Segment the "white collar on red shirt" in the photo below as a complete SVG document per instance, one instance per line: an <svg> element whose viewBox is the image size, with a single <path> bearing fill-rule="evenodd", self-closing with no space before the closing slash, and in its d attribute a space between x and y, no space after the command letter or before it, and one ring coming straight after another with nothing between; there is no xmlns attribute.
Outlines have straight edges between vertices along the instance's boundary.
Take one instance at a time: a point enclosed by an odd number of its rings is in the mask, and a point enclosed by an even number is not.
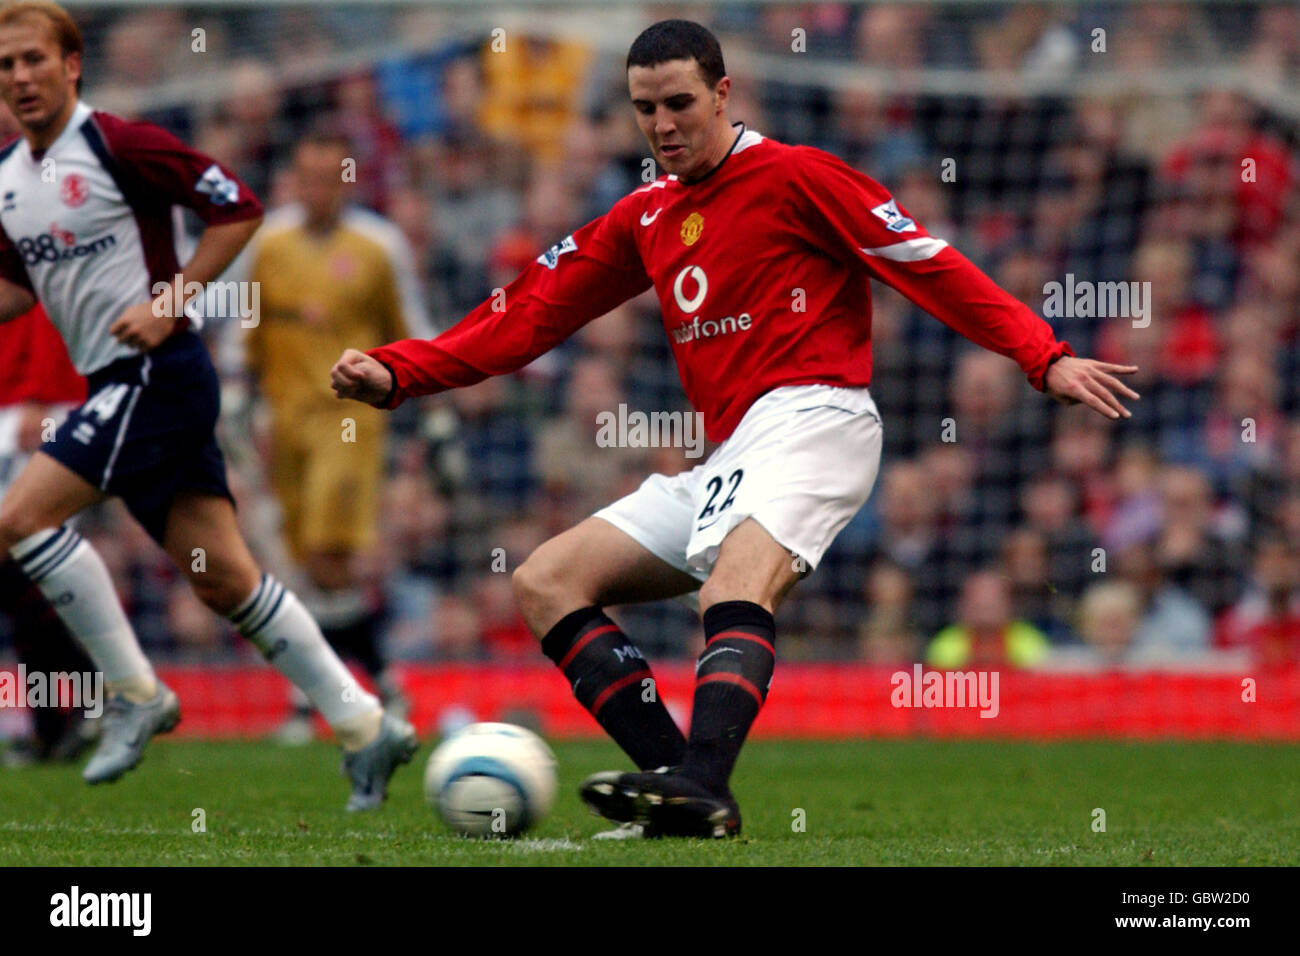
<svg viewBox="0 0 1300 956"><path fill-rule="evenodd" d="M764 137L757 132L749 131L743 122L731 123L734 128L739 126L740 130L728 152L716 165L701 177L683 185L693 186L706 181L716 174L732 155L740 152L762 141ZM676 174L669 177L672 181L678 178Z"/></svg>
<svg viewBox="0 0 1300 956"><path fill-rule="evenodd" d="M748 130L744 123L737 123L741 128L741 132L733 146L731 153L738 153L762 141L765 137L761 134L755 131Z"/></svg>

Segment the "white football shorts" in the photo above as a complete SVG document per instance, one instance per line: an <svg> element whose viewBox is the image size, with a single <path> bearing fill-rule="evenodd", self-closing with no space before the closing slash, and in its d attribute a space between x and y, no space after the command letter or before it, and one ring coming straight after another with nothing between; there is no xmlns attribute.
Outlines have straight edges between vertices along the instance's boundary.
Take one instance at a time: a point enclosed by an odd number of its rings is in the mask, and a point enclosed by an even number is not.
<svg viewBox="0 0 1300 956"><path fill-rule="evenodd" d="M637 490L594 514L619 528L660 559L703 582L709 576L726 535L747 518L755 519L778 543L815 570L827 548L868 499L878 473L884 433L879 413L866 388L845 388L826 385L783 386L765 394L750 407L735 430L702 465L672 477L652 473Z"/></svg>
<svg viewBox="0 0 1300 956"><path fill-rule="evenodd" d="M19 450L18 435L21 416L21 408L18 404L0 408L0 499L25 465L29 455Z"/></svg>
<svg viewBox="0 0 1300 956"><path fill-rule="evenodd" d="M22 403L0 407L0 500L30 459L32 452L19 450L19 430L22 418ZM56 428L65 420L69 411L75 404L61 404L48 407L47 414L53 420Z"/></svg>

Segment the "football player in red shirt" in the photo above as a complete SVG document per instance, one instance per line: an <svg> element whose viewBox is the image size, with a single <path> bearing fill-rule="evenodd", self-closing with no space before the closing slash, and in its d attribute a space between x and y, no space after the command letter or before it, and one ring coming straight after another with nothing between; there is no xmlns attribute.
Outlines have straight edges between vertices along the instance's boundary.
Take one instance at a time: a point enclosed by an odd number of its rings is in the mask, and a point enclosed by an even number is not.
<svg viewBox="0 0 1300 956"><path fill-rule="evenodd" d="M53 425L60 423L68 410L86 399L86 383L73 367L63 343L39 304L14 321L0 324L0 498ZM7 556L0 556L0 613L8 616L12 624L15 649L20 662L31 672L87 673L94 667L72 638L47 600ZM92 741L98 725L85 724L81 711L49 702L44 706L31 706L33 733L31 738L15 741L5 755L4 763L75 759ZM0 138L7 138L13 125L7 109L0 109Z"/></svg>
<svg viewBox="0 0 1300 956"><path fill-rule="evenodd" d="M1047 324L942 240L931 236L881 186L824 151L778 143L729 120L729 84L717 39L699 24L671 19L648 28L630 47L627 78L637 121L665 175L620 200L610 212L554 245L497 296L439 337L344 353L330 374L337 395L391 408L408 397L460 387L521 368L624 300L654 287L685 390L718 448L703 465L677 476L652 475L635 492L539 547L513 575L522 614L581 702L644 772L598 774L583 784L582 797L601 815L625 823L621 835L729 836L740 832L740 813L727 785L742 743L767 694L774 667L773 612L867 499L879 466L882 424L870 395L870 277L885 282L978 344L1015 359L1035 387L1065 402L1082 402L1113 419L1130 415L1116 396L1138 397L1117 378L1136 369L1076 357ZM707 643L699 659L689 739L684 739L656 694L647 662L601 607L660 599L697 591Z"/></svg>

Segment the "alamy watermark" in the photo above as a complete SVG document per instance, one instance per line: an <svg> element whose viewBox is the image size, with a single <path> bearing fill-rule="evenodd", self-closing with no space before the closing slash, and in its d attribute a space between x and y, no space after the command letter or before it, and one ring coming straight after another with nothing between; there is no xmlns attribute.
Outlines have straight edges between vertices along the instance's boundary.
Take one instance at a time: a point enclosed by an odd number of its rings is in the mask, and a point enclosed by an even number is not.
<svg viewBox="0 0 1300 956"><path fill-rule="evenodd" d="M79 886L74 884L67 893L54 893L50 899L50 926L58 928L92 927L97 928L114 927L130 929L134 937L150 936L151 926L152 894L148 892L83 892Z"/></svg>
<svg viewBox="0 0 1300 956"><path fill-rule="evenodd" d="M154 313L160 317L180 317L187 307L196 308L204 318L221 319L240 319L242 328L256 328L260 320L260 283L252 281L213 281L206 284L192 281L182 283L183 276L177 274L171 282L163 281L155 282L151 289Z"/></svg>
<svg viewBox="0 0 1300 956"><path fill-rule="evenodd" d="M685 413L680 411L647 413L638 410L629 412L626 404L620 402L617 412L603 411L596 415L597 432L596 445L603 448L616 447L643 448L682 447L686 458L697 459L703 455L705 439L703 416L701 412Z"/></svg>
<svg viewBox="0 0 1300 956"><path fill-rule="evenodd" d="M1094 282L1086 280L1076 281L1073 273L1067 273L1065 283L1050 281L1043 286L1044 301L1043 312L1045 318L1132 318L1134 328L1147 328L1151 321L1151 283L1147 281Z"/></svg>
<svg viewBox="0 0 1300 956"><path fill-rule="evenodd" d="M84 716L90 719L98 718L104 710L103 672L56 672L28 671L24 664L19 664L15 671L0 670L0 708L33 708L52 707L83 710Z"/></svg>
<svg viewBox="0 0 1300 956"><path fill-rule="evenodd" d="M999 712L999 673L995 671L925 671L922 664L916 663L911 672L899 671L891 675L891 704L896 708L980 708L980 718L995 718Z"/></svg>

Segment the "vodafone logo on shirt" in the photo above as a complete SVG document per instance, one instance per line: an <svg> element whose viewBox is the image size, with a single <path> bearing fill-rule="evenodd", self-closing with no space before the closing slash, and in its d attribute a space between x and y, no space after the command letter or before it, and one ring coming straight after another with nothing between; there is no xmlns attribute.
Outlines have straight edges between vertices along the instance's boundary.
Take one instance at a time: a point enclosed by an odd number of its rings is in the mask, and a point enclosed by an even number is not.
<svg viewBox="0 0 1300 956"><path fill-rule="evenodd" d="M747 331L751 327L752 317L748 312L743 312L738 316L728 316L720 320L709 319L704 321L696 314L692 320L671 330L671 336L676 343L683 344L699 339L741 331ZM679 309L688 315L696 311L703 303L708 291L707 275L699 266L688 265L679 272L673 284L674 299ZM694 293L687 298L687 288L694 288Z"/></svg>
<svg viewBox="0 0 1300 956"><path fill-rule="evenodd" d="M689 314L695 312L703 302L707 294L708 288L707 276L699 266L689 265L680 271L675 279L673 287L674 297L678 306L684 313ZM688 279L695 287L696 291L692 297L687 298L684 291Z"/></svg>

